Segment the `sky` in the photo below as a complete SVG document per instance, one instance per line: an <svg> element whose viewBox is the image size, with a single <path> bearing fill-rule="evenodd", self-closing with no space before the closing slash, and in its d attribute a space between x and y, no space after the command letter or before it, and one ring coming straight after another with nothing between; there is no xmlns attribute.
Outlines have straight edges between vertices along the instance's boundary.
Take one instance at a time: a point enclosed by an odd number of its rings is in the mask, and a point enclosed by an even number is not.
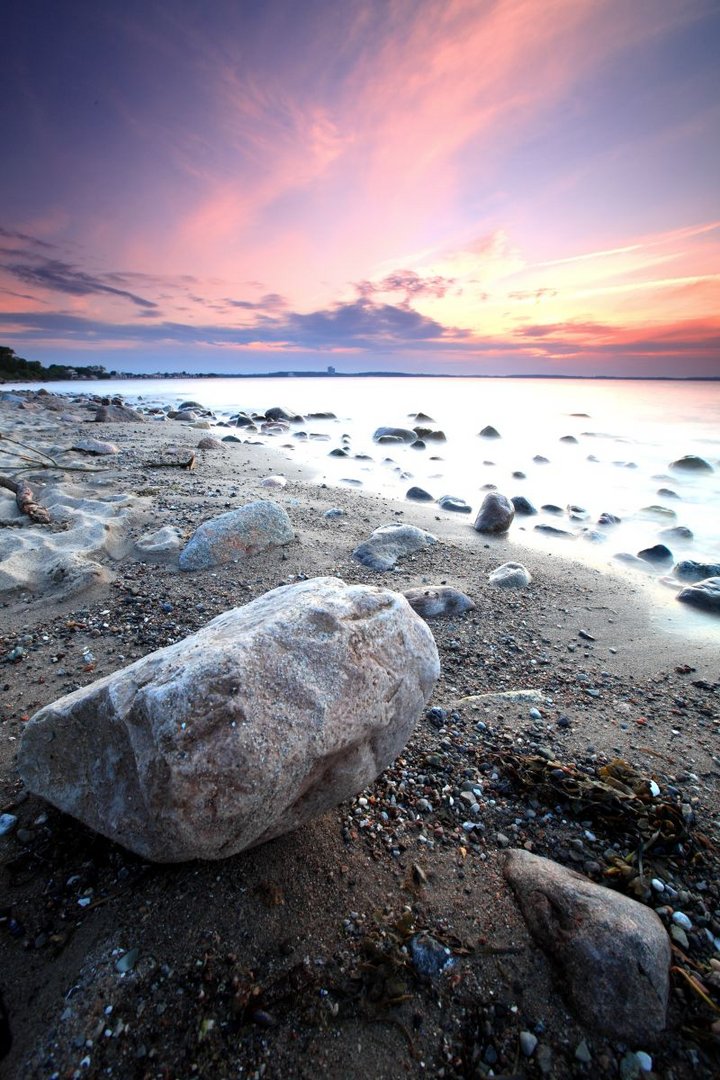
<svg viewBox="0 0 720 1080"><path fill-rule="evenodd" d="M0 78L0 341L28 359L122 371L263 372L278 370L403 371L422 373L720 376L720 2L714 0L284 0L18 0L3 6Z"/></svg>

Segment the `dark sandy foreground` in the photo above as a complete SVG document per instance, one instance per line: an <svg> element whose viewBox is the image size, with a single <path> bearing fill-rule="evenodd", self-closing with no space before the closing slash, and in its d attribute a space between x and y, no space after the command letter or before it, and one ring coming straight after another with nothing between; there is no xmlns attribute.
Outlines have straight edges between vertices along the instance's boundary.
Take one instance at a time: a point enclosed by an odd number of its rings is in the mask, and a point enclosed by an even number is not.
<svg viewBox="0 0 720 1080"><path fill-rule="evenodd" d="M645 1050L657 1077L715 1077L720 1070L719 1040L711 1027L720 1015L720 900L718 830L720 659L713 637L668 635L659 629L641 584L604 575L562 558L521 550L516 538L488 541L455 517L409 503L393 505L350 489L329 489L262 447L233 445L199 454L195 472L143 467L154 446L195 445L203 433L173 421L163 425L92 425L92 435L115 440L122 450L103 473L103 489L143 496L133 534L171 523L188 535L200 521L256 497L272 497L287 508L298 537L287 549L208 573L188 574L133 559L106 560L114 581L71 598L8 594L0 611L0 812L17 815L17 827L0 841L0 985L14 1042L0 1069L6 1077L318 1077L349 1078L628 1075L627 1050ZM23 723L38 707L202 626L214 616L285 582L326 574L399 589L446 582L470 594L476 610L432 623L443 668L433 699L402 757L367 792L294 834L220 863L154 867L110 843L23 791L14 766ZM668 1033L654 1046L620 1046L583 1027L562 996L563 988L528 933L502 874L504 847L523 846L648 902L687 914L693 927L676 945ZM617 757L659 785L672 825L637 862L645 821L620 816L612 800L584 798L583 780ZM394 572L376 574L353 562L349 553L374 527L399 518L433 530L442 542L402 562ZM425 975L409 960L408 941L423 929L453 952L453 962L442 975ZM508 559L523 561L534 577L523 592L492 590L486 574ZM468 780L482 786L480 828L465 832L461 789ZM465 697L509 690L539 690L537 700L462 702ZM289 479L284 490L267 492L260 479L280 471ZM520 1031L539 1040L531 1058L521 1052ZM74 473L71 482L79 488L97 478ZM347 512L332 522L322 516L331 506ZM649 884L653 878L667 885L663 896ZM64 439L81 430L65 424ZM557 765L569 767L560 784Z"/></svg>

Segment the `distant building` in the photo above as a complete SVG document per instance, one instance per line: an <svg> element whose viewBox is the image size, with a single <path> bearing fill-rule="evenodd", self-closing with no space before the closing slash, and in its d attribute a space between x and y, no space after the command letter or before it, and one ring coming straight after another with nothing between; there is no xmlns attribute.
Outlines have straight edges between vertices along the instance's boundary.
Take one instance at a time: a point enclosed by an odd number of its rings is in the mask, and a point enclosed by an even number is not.
<svg viewBox="0 0 720 1080"><path fill-rule="evenodd" d="M328 375L332 375L336 374L336 370L334 366L328 366L327 371Z"/></svg>

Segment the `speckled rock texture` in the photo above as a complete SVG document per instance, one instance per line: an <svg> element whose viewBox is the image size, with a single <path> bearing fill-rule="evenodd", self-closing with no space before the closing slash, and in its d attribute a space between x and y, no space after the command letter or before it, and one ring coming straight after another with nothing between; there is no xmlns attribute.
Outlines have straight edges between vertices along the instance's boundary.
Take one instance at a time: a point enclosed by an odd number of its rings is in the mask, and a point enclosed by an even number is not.
<svg viewBox="0 0 720 1080"><path fill-rule="evenodd" d="M271 500L257 500L209 520L198 527L179 556L180 570L190 571L207 569L239 559L243 559L270 549L283 546L293 541L295 536L289 517L283 508Z"/></svg>
<svg viewBox="0 0 720 1080"><path fill-rule="evenodd" d="M196 634L157 652L40 710L26 725L19 753L19 770L28 788L97 831L149 859L160 862L224 858L289 831L366 787L403 749L439 675L438 653L431 632L402 596L381 588L345 584L337 578L318 578L272 590L246 606L223 613Z"/></svg>
<svg viewBox="0 0 720 1080"><path fill-rule="evenodd" d="M665 1028L669 989L670 943L659 916L648 907L556 863L520 849L509 851L504 873L514 891L531 935L561 972L561 984L570 1005L588 1028L595 1028L615 1039L640 1043L656 1038Z"/></svg>
<svg viewBox="0 0 720 1080"><path fill-rule="evenodd" d="M398 523L392 523L376 528L367 540L354 549L352 555L354 559L369 568L378 571L384 571L392 569L400 558L437 543L437 537L415 526Z"/></svg>

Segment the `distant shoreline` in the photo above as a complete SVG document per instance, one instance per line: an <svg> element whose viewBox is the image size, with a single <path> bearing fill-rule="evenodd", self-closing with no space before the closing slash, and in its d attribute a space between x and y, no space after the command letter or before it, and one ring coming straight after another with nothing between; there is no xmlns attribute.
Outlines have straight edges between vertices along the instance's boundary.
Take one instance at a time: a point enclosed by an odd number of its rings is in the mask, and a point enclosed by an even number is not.
<svg viewBox="0 0 720 1080"><path fill-rule="evenodd" d="M140 380L147 381L218 379L244 379L321 378L334 380L352 378L455 379L462 380L480 379L489 380L601 381L608 382L720 382L720 376L639 376L556 374L463 374L439 372L428 373L395 371L364 371L352 372L296 371L252 372L248 373L194 372L144 373L118 372L104 376L84 376L79 373L67 380L55 377L19 378L0 374L0 385L15 384L38 384L57 381L78 383Z"/></svg>

